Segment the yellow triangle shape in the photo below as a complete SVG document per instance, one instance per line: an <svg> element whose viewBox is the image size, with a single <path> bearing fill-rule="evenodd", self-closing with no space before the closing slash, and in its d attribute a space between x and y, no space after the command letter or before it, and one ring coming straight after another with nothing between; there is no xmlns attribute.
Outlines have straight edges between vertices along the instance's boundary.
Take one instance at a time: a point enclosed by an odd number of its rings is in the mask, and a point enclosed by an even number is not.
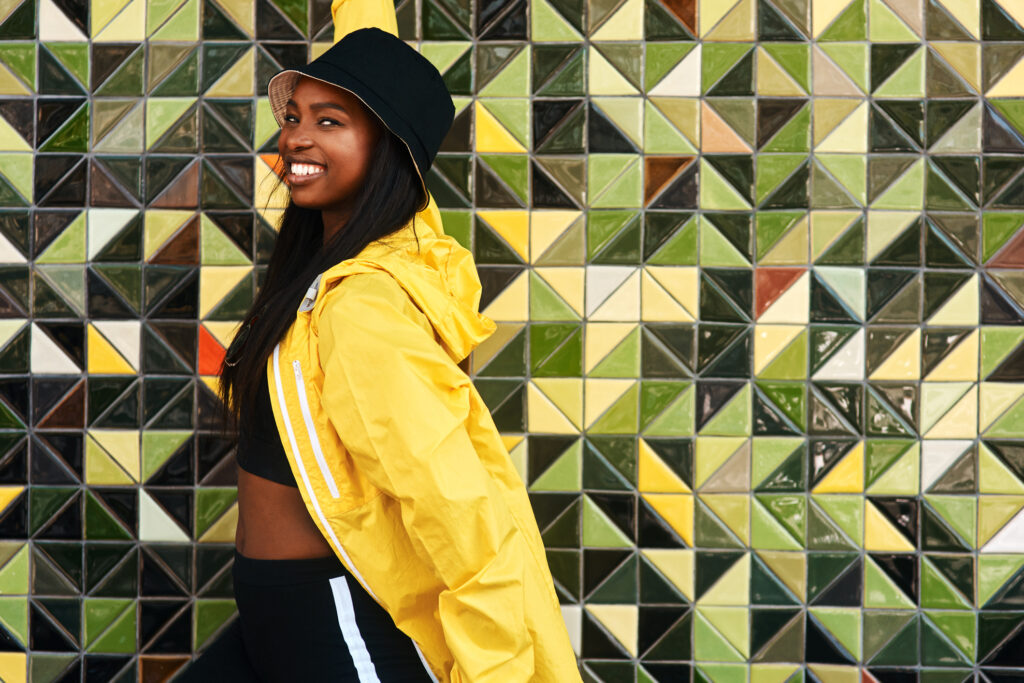
<svg viewBox="0 0 1024 683"><path fill-rule="evenodd" d="M138 483L123 469L116 462L92 437L86 440L86 447L85 451L86 463L85 467L86 483L90 485L99 485L130 486Z"/></svg>
<svg viewBox="0 0 1024 683"><path fill-rule="evenodd" d="M130 363L118 352L112 344L95 329L94 325L89 324L87 330L87 373L92 374L127 374L132 375L136 374Z"/></svg>
<svg viewBox="0 0 1024 683"><path fill-rule="evenodd" d="M734 646L745 659L750 656L750 636L749 609L741 607L727 606L720 607L716 606L698 607L700 613L728 642Z"/></svg>
<svg viewBox="0 0 1024 683"><path fill-rule="evenodd" d="M981 383L980 402L980 416L979 427L982 432L987 431L999 417L1003 415L1024 393L1024 387L1018 384L990 383Z"/></svg>
<svg viewBox="0 0 1024 683"><path fill-rule="evenodd" d="M751 574L750 554L746 554L731 567L710 587L698 601L698 605L735 606L743 606L748 604L748 598Z"/></svg>
<svg viewBox="0 0 1024 683"><path fill-rule="evenodd" d="M867 146L868 134L868 104L864 102L832 130L816 147L817 153L857 153L864 154L868 152Z"/></svg>
<svg viewBox="0 0 1024 683"><path fill-rule="evenodd" d="M581 428L583 404L582 380L577 378L535 378L528 384L528 417L531 431L547 432L565 434L577 434Z"/></svg>
<svg viewBox="0 0 1024 683"><path fill-rule="evenodd" d="M28 95L33 94L25 86L22 81L9 70L4 65L0 64L0 95Z"/></svg>
<svg viewBox="0 0 1024 683"><path fill-rule="evenodd" d="M978 363L980 347L980 334L978 330L974 330L944 358L940 362L925 378L925 381L978 381Z"/></svg>
<svg viewBox="0 0 1024 683"><path fill-rule="evenodd" d="M639 91L592 45L589 51L588 82L588 91L590 95L639 95Z"/></svg>
<svg viewBox="0 0 1024 683"><path fill-rule="evenodd" d="M712 2L701 2L698 20L699 35L703 38L729 13L731 9L741 3L737 2L723 2L719 0Z"/></svg>
<svg viewBox="0 0 1024 683"><path fill-rule="evenodd" d="M863 108L863 100L848 98L816 98L813 102L813 120L814 146L818 145L825 139L860 106Z"/></svg>
<svg viewBox="0 0 1024 683"><path fill-rule="evenodd" d="M475 143L477 152L486 153L526 153L526 149L522 145L478 100L475 104Z"/></svg>
<svg viewBox="0 0 1024 683"><path fill-rule="evenodd" d="M529 262L529 212L519 210L505 211L478 211L477 215L481 218L512 246L524 261Z"/></svg>
<svg viewBox="0 0 1024 683"><path fill-rule="evenodd" d="M1024 506L1024 497L1007 495L995 496L984 495L979 497L978 535L977 544L979 548L983 546L1004 527L1006 523L1016 515Z"/></svg>
<svg viewBox="0 0 1024 683"><path fill-rule="evenodd" d="M573 267L559 266L557 267L535 267L534 270L555 292L561 298L580 316L584 315L585 275L585 269L581 267Z"/></svg>
<svg viewBox="0 0 1024 683"><path fill-rule="evenodd" d="M865 537L864 546L865 550L879 552L913 552L915 548L882 514L871 501L865 501Z"/></svg>
<svg viewBox="0 0 1024 683"><path fill-rule="evenodd" d="M920 328L918 328L902 342L899 346L872 374L869 379L873 381L880 380L918 380L920 376L921 349Z"/></svg>
<svg viewBox="0 0 1024 683"><path fill-rule="evenodd" d="M644 500L649 503L656 513L675 530L688 546L694 546L694 501L692 495L678 494L642 494Z"/></svg>
<svg viewBox="0 0 1024 683"><path fill-rule="evenodd" d="M742 494L706 494L699 497L727 527L735 533L745 545L749 545L750 539L749 529L750 525L750 496Z"/></svg>
<svg viewBox="0 0 1024 683"><path fill-rule="evenodd" d="M689 267L665 266L648 266L644 269L677 301L693 316L699 311L699 276L697 268Z"/></svg>
<svg viewBox="0 0 1024 683"><path fill-rule="evenodd" d="M31 147L6 120L0 117L0 151L28 152L33 150Z"/></svg>
<svg viewBox="0 0 1024 683"><path fill-rule="evenodd" d="M5 510L24 490L26 486L0 486L0 511Z"/></svg>
<svg viewBox="0 0 1024 683"><path fill-rule="evenodd" d="M747 441L745 437L699 437L696 442L696 464L694 474L694 486L698 488L704 485L714 472L718 470L734 453L745 445Z"/></svg>
<svg viewBox="0 0 1024 683"><path fill-rule="evenodd" d="M642 276L641 287L641 320L645 322L694 322L694 318L649 272L645 271Z"/></svg>
<svg viewBox="0 0 1024 683"><path fill-rule="evenodd" d="M638 466L638 481L637 490L642 493L691 493L690 489L683 481L653 450L642 437L639 441Z"/></svg>
<svg viewBox="0 0 1024 683"><path fill-rule="evenodd" d="M130 0L115 0L109 3L95 2L90 3L91 15L92 37L96 37L118 14L120 11L128 5Z"/></svg>
<svg viewBox="0 0 1024 683"><path fill-rule="evenodd" d="M929 44L952 68L960 76L976 91L981 91L981 44L973 42L953 42L929 41Z"/></svg>
<svg viewBox="0 0 1024 683"><path fill-rule="evenodd" d="M216 521L206 530L198 540L201 543L234 543L238 518L238 503L236 502Z"/></svg>
<svg viewBox="0 0 1024 683"><path fill-rule="evenodd" d="M757 376L806 328L799 325L780 325L776 324L766 325L760 324L755 326L754 337L754 372Z"/></svg>
<svg viewBox="0 0 1024 683"><path fill-rule="evenodd" d="M683 549L647 549L640 552L690 601L694 600L695 555L693 550Z"/></svg>
<svg viewBox="0 0 1024 683"><path fill-rule="evenodd" d="M638 41L643 40L644 0L626 0L614 14L606 20L602 24L590 37L590 41Z"/></svg>
<svg viewBox="0 0 1024 683"><path fill-rule="evenodd" d="M585 327L584 344L584 356L585 374L588 374L636 328L638 324L632 323L598 322L588 322Z"/></svg>
<svg viewBox="0 0 1024 683"><path fill-rule="evenodd" d="M531 261L535 261L569 229L583 214L579 211L571 211L554 210L550 211L533 211L530 215L530 233L529 240L531 248Z"/></svg>
<svg viewBox="0 0 1024 683"><path fill-rule="evenodd" d="M762 550L757 552L758 555L778 578L801 600L806 600L806 553L800 552L772 551Z"/></svg>
<svg viewBox="0 0 1024 683"><path fill-rule="evenodd" d="M145 40L145 0L133 0L94 38L94 42L133 42ZM102 3L93 3L94 6Z"/></svg>
<svg viewBox="0 0 1024 683"><path fill-rule="evenodd" d="M528 293L529 269L524 268L521 274L488 304L483 313L488 317L497 322L512 321L529 321L529 297Z"/></svg>
<svg viewBox="0 0 1024 683"><path fill-rule="evenodd" d="M606 378L588 378L584 380L585 404L584 420L587 427L591 426L619 399L636 384L636 380L632 379Z"/></svg>
<svg viewBox="0 0 1024 683"><path fill-rule="evenodd" d="M851 449L813 489L813 494L826 493L862 493L864 488L864 446L862 441Z"/></svg>
<svg viewBox="0 0 1024 683"><path fill-rule="evenodd" d="M990 88L986 94L987 97L1020 97L1024 96L1024 59L1017 62L1015 66Z"/></svg>
<svg viewBox="0 0 1024 683"><path fill-rule="evenodd" d="M984 494L1001 494L1024 495L1024 485L1013 472L982 443L978 449L979 460L978 475L979 493Z"/></svg>
<svg viewBox="0 0 1024 683"><path fill-rule="evenodd" d="M925 438L934 439L967 439L977 437L978 407L978 396L977 385L970 388L963 397L959 399L955 406L948 410L936 424L925 433Z"/></svg>
<svg viewBox="0 0 1024 683"><path fill-rule="evenodd" d="M253 266L203 266L200 270L200 317L204 318L239 282L251 272Z"/></svg>
<svg viewBox="0 0 1024 683"><path fill-rule="evenodd" d="M252 75L255 68L255 49L251 48L240 58L203 94L207 97L252 97L254 87Z"/></svg>
<svg viewBox="0 0 1024 683"><path fill-rule="evenodd" d="M637 656L639 609L637 605L603 604L587 604L586 609L593 616L621 643L631 656Z"/></svg>
<svg viewBox="0 0 1024 683"><path fill-rule="evenodd" d="M135 430L90 430L88 434L119 466L131 476L133 480L138 481L140 476L140 455L139 432Z"/></svg>
<svg viewBox="0 0 1024 683"><path fill-rule="evenodd" d="M703 40L714 41L746 42L755 40L755 21L754 4L752 0L742 0L705 36ZM701 3L701 12L708 3Z"/></svg>
<svg viewBox="0 0 1024 683"><path fill-rule="evenodd" d="M928 324L936 326L961 326L966 327L979 325L979 276L975 273L969 281L953 294L939 310L929 319Z"/></svg>

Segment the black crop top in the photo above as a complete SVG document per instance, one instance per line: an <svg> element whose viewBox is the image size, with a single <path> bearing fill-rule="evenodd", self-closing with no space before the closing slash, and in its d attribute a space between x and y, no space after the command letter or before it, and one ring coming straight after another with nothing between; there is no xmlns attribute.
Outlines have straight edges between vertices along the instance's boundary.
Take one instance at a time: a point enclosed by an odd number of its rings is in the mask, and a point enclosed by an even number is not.
<svg viewBox="0 0 1024 683"><path fill-rule="evenodd" d="M240 468L248 472L281 484L297 487L278 433L270 400L269 387L265 371L263 372L256 412L256 424L252 432L239 435L237 451L237 461Z"/></svg>

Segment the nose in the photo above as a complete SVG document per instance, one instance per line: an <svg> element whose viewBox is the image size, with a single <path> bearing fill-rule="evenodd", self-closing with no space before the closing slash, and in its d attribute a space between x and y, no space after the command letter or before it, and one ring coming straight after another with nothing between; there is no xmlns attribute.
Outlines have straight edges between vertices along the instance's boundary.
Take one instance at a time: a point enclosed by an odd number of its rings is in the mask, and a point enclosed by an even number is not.
<svg viewBox="0 0 1024 683"><path fill-rule="evenodd" d="M300 124L282 129L279 138L279 145L282 151L292 152L307 149L313 145L313 140L306 127Z"/></svg>

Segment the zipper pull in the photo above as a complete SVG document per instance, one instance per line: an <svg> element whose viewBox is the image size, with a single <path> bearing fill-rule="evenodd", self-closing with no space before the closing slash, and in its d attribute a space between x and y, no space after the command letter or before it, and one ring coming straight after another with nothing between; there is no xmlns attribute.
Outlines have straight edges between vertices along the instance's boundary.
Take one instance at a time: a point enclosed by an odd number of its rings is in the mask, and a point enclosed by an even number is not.
<svg viewBox="0 0 1024 683"><path fill-rule="evenodd" d="M307 312L313 310L322 274L319 274L315 279L308 289L298 309L298 312Z"/></svg>

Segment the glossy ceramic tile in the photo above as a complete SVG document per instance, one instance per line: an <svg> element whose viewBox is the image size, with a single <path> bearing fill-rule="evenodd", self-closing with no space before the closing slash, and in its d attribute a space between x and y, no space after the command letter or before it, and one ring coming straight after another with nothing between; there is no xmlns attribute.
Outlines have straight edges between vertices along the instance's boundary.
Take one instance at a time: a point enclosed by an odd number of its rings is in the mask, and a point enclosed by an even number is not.
<svg viewBox="0 0 1024 683"><path fill-rule="evenodd" d="M1015 0L403 0L396 3L399 31L438 67L455 99L457 117L427 180L450 233L474 253L482 283L481 308L499 327L472 357L472 375L529 488L571 637L589 682L1013 681L1024 666L1024 10ZM321 52L331 41L330 4L321 0L10 1L0 3L0 651L0 680L166 681L235 615L229 572L237 513L233 446L213 430L214 379L222 355L261 278L275 235L267 179L276 151L276 127L263 94L271 75Z"/></svg>

